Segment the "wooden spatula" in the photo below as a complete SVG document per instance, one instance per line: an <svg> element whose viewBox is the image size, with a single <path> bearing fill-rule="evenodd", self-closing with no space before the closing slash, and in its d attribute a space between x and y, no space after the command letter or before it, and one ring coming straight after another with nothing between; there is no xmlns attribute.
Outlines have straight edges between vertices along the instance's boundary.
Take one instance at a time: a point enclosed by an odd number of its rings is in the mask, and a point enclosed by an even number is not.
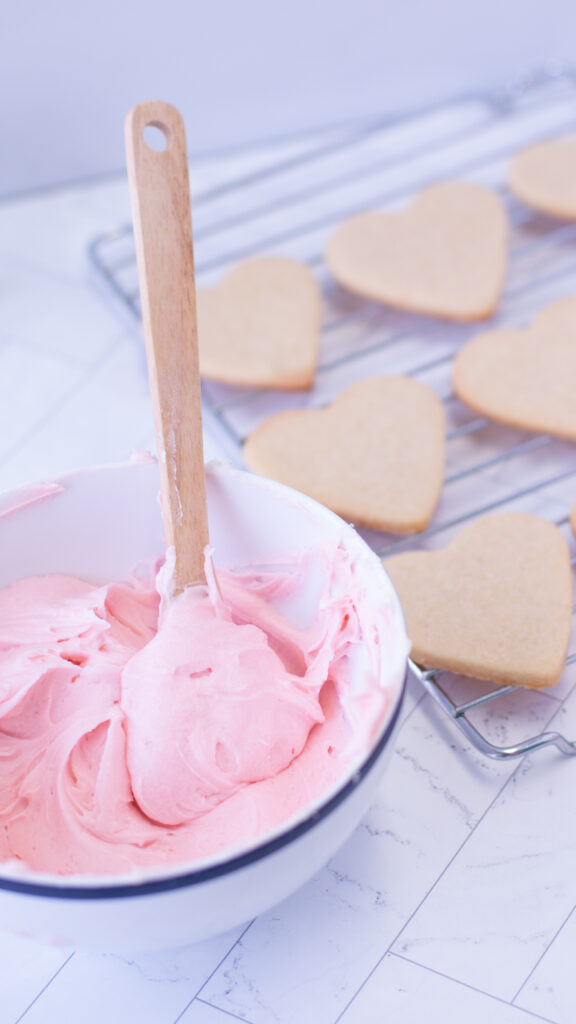
<svg viewBox="0 0 576 1024"><path fill-rule="evenodd" d="M193 251L187 152L184 124L178 111L166 102L152 101L138 104L126 117L126 147L144 331L155 425L161 484L162 507L167 545L175 548L174 595L189 585L204 582L204 550L209 540L202 439L201 396L199 371ZM164 145L163 149L153 149L145 137L145 129L158 128L156 135Z"/></svg>

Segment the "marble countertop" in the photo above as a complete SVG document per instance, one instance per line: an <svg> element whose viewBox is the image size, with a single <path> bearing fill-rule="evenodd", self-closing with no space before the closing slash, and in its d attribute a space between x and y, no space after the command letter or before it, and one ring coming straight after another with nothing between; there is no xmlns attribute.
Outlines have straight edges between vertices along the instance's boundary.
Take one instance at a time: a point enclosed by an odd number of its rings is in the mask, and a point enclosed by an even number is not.
<svg viewBox="0 0 576 1024"><path fill-rule="evenodd" d="M232 932L198 946L125 958L37 946L24 939L0 936L0 1024L55 1024L65 1020L117 1024L130 1020L160 1024L221 1024L239 1019L254 1024L368 1024L388 1020L397 1024L465 1020L470 1024L529 1024L538 1020L569 1024L576 1018L576 983L572 964L576 930L576 813L576 761L547 750L516 762L489 761L469 746L412 680L390 764L373 807L349 841L313 880L280 906ZM153 429L140 334L87 264L87 246L95 236L130 219L128 193L124 179L97 182L0 205L0 490L82 466L124 460L134 449L153 448ZM500 744L550 726L576 739L576 665L571 665L554 691L505 698L499 708L482 711L482 727ZM243 154L232 167L229 161L199 166L192 184L200 188L252 167L259 154ZM563 514L576 487L571 480L562 492L535 497L529 508L552 517ZM218 438L206 432L206 457L221 453Z"/></svg>

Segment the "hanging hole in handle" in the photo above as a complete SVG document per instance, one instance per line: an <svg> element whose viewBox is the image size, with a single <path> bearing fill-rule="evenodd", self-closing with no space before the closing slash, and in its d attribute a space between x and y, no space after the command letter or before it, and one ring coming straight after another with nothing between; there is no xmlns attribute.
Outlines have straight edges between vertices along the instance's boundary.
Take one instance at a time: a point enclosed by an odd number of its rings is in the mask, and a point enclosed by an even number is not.
<svg viewBox="0 0 576 1024"><path fill-rule="evenodd" d="M144 126L143 133L144 141L149 148L157 152L162 152L166 150L168 146L170 136L170 132L168 126L161 122L157 121L151 121Z"/></svg>

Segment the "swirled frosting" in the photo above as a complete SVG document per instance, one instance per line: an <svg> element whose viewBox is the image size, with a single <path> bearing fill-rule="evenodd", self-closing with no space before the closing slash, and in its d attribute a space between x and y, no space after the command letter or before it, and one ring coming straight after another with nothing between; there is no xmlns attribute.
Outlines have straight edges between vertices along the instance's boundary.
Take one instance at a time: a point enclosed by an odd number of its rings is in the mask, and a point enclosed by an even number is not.
<svg viewBox="0 0 576 1024"><path fill-rule="evenodd" d="M54 575L20 580L0 592L0 861L19 861L27 869L57 873L123 873L169 862L192 861L232 849L286 821L334 785L358 753L368 749L399 683L383 671L387 633L395 629L390 610L370 606L343 547L328 550L288 556L275 565L218 571L217 582L208 559L208 587L192 587L163 607L153 572L139 573L126 582L97 586L73 577Z"/></svg>

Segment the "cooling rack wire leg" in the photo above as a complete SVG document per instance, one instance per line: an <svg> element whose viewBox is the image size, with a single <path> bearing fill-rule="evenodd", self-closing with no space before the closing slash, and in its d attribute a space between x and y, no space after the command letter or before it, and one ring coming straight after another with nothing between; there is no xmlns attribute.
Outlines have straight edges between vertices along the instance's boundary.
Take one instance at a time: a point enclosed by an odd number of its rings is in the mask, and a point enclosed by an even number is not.
<svg viewBox="0 0 576 1024"><path fill-rule="evenodd" d="M565 755L576 755L576 743L567 740L563 735L553 731L547 731L513 745L500 747L487 740L466 717L469 710L521 688L513 686L505 686L481 696L463 705L457 705L440 685L437 678L440 673L439 669L423 670L411 661L410 670L434 701L457 726L467 739L484 755L499 760L520 757L546 747L554 746Z"/></svg>

